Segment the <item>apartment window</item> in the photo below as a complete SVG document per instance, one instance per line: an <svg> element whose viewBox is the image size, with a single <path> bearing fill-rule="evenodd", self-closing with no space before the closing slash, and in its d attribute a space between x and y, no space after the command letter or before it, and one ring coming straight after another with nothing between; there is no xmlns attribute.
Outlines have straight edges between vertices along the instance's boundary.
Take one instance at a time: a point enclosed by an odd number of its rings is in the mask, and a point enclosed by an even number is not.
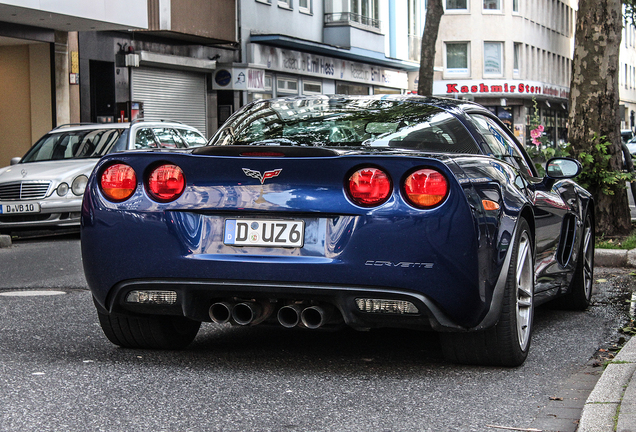
<svg viewBox="0 0 636 432"><path fill-rule="evenodd" d="M483 9L486 10L501 10L501 0L483 0Z"/></svg>
<svg viewBox="0 0 636 432"><path fill-rule="evenodd" d="M513 12L518 13L519 11L519 0L513 0L513 7L512 5Z"/></svg>
<svg viewBox="0 0 636 432"><path fill-rule="evenodd" d="M345 24L354 25L365 27L375 30L380 29L379 10L379 0L325 0L324 6L325 14L325 25L341 25Z"/></svg>
<svg viewBox="0 0 636 432"><path fill-rule="evenodd" d="M469 75L469 71L468 66L469 62L468 53L468 48L469 44L466 42L461 42L459 43L446 43L446 72L450 74L465 75Z"/></svg>
<svg viewBox="0 0 636 432"><path fill-rule="evenodd" d="M298 80L290 78L277 78L277 92L280 93L294 94L298 94Z"/></svg>
<svg viewBox="0 0 636 432"><path fill-rule="evenodd" d="M467 0L446 0L446 10L466 10L468 9L467 4Z"/></svg>
<svg viewBox="0 0 636 432"><path fill-rule="evenodd" d="M513 73L515 76L519 76L520 72L521 47L521 43L514 43L514 49L513 56L514 54L513 63Z"/></svg>
<svg viewBox="0 0 636 432"><path fill-rule="evenodd" d="M484 75L499 76L503 75L503 42L484 42Z"/></svg>
<svg viewBox="0 0 636 432"><path fill-rule="evenodd" d="M291 0L278 0L278 6L284 8L288 9L292 9Z"/></svg>
<svg viewBox="0 0 636 432"><path fill-rule="evenodd" d="M298 0L298 3L299 11L306 13L311 13L311 1L309 0Z"/></svg>

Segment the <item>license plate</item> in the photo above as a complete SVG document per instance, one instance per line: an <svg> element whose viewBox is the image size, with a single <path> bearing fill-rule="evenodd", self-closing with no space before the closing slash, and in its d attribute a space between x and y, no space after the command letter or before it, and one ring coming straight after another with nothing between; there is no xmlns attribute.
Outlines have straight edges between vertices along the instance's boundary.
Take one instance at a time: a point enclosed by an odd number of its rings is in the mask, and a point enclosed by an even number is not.
<svg viewBox="0 0 636 432"><path fill-rule="evenodd" d="M304 221L292 220L259 220L237 219L229 219L225 221L224 243L228 245L247 246L274 247L302 247L304 239Z"/></svg>
<svg viewBox="0 0 636 432"><path fill-rule="evenodd" d="M22 203L20 204L6 204L0 205L0 214L10 214L33 213L40 213L40 203Z"/></svg>

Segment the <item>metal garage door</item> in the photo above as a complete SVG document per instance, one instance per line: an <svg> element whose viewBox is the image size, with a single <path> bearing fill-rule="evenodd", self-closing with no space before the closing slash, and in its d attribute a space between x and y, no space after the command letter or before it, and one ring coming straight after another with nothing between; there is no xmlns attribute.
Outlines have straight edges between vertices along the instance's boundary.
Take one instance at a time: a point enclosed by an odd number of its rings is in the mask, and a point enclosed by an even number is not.
<svg viewBox="0 0 636 432"><path fill-rule="evenodd" d="M143 102L144 118L150 120L157 120L161 119L179 121L199 129L207 137L206 122L206 86L204 74L166 69L141 67L132 69L132 100L136 102Z"/></svg>

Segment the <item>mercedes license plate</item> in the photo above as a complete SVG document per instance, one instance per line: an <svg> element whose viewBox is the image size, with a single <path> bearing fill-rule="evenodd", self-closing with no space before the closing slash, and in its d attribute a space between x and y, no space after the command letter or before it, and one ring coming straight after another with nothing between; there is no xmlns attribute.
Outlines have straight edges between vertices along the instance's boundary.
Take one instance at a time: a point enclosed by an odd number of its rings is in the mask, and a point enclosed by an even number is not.
<svg viewBox="0 0 636 432"><path fill-rule="evenodd" d="M276 247L302 247L304 238L304 221L294 220L262 220L240 219L227 219L225 222L224 243L228 245L245 246Z"/></svg>
<svg viewBox="0 0 636 432"><path fill-rule="evenodd" d="M21 203L19 204L4 204L0 205L0 214L12 214L35 213L40 213L40 203Z"/></svg>

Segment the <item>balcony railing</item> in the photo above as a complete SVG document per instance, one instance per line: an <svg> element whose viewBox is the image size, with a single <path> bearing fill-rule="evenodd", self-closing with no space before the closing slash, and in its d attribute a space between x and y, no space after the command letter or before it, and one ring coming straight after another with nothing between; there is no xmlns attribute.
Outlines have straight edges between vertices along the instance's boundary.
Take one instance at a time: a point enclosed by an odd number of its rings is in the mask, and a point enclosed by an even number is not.
<svg viewBox="0 0 636 432"><path fill-rule="evenodd" d="M380 31L380 20L358 14L347 12L341 12L337 13L325 13L325 26L342 25L352 25L375 31Z"/></svg>

